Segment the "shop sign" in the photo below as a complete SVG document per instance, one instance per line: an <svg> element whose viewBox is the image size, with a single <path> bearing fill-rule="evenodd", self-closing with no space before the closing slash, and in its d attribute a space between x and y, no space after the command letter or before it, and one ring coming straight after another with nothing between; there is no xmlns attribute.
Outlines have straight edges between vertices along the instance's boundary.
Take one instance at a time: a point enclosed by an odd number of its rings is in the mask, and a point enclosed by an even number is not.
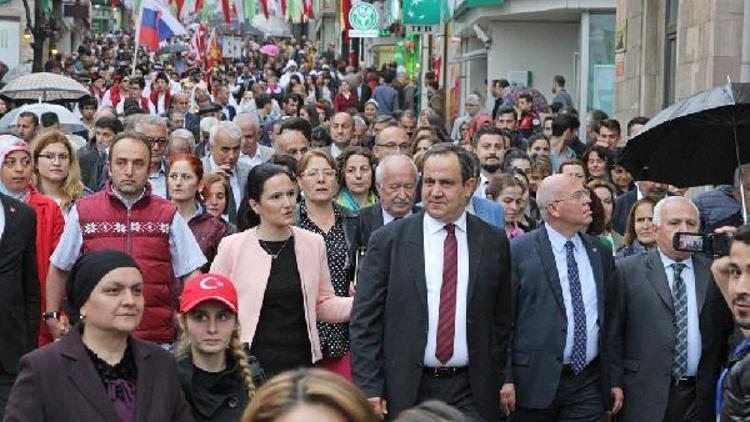
<svg viewBox="0 0 750 422"><path fill-rule="evenodd" d="M416 25L412 24L410 25L406 25L406 32L409 33L428 34L437 32L437 25Z"/></svg>
<svg viewBox="0 0 750 422"><path fill-rule="evenodd" d="M376 28L379 21L379 14L377 9L370 3L361 2L353 5L349 13L349 22L352 28L349 31L348 35L352 38L375 38L379 36L379 30Z"/></svg>

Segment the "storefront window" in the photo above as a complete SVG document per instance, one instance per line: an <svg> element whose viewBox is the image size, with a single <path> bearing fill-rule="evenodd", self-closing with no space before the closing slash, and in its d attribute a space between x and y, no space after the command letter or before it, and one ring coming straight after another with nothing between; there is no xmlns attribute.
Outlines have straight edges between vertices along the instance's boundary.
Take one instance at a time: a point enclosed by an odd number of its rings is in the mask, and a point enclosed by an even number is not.
<svg viewBox="0 0 750 422"><path fill-rule="evenodd" d="M591 13L589 21L588 93L587 110L599 109L613 116L614 108L615 73L614 64L615 13Z"/></svg>

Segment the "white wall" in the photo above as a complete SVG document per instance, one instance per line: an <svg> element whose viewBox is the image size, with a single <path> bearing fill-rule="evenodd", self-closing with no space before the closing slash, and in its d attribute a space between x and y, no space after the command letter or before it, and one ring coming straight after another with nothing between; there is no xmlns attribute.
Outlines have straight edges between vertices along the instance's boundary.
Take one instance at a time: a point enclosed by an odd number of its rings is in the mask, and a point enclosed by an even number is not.
<svg viewBox="0 0 750 422"><path fill-rule="evenodd" d="M575 103L577 88L575 84L575 54L579 48L579 23L539 22L501 22L495 21L490 26L492 45L488 55L488 80L506 78L508 71L531 70L531 85L539 90L550 102L552 97L551 89L553 76L561 74L566 78L566 89L572 95Z"/></svg>

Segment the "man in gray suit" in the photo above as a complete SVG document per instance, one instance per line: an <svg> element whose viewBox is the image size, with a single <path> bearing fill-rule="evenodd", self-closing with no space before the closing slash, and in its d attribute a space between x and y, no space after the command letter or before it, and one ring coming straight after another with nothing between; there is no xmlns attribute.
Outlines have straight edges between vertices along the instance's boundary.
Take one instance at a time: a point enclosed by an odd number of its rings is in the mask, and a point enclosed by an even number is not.
<svg viewBox="0 0 750 422"><path fill-rule="evenodd" d="M517 239L511 245L511 275L514 303L514 332L510 348L508 368L502 395L505 413L513 412L512 421L600 421L606 410L616 414L622 405L623 395L620 381L617 377L620 360L611 342L619 336L613 331L611 311L615 302L614 263L611 253L595 238L583 233L592 220L589 194L578 179L562 174L545 178L537 192L537 201L545 222L544 226Z"/></svg>
<svg viewBox="0 0 750 422"><path fill-rule="evenodd" d="M237 114L234 119L234 123L238 125L242 134L241 143L241 151L238 163L246 167L251 168L262 163L266 162L273 156L274 152L273 148L263 145L259 143L261 131L259 118L256 112Z"/></svg>
<svg viewBox="0 0 750 422"><path fill-rule="evenodd" d="M245 185L250 168L238 162L242 134L239 126L232 122L220 122L211 129L209 137L209 149L207 154L202 160L205 173L217 173L224 177L228 182L230 186L228 198L227 211L229 221L234 223L236 219L236 214L244 194Z"/></svg>
<svg viewBox="0 0 750 422"><path fill-rule="evenodd" d="M698 233L700 228L699 213L694 204L683 197L676 196L663 199L655 206L653 222L657 232L656 249L617 262L618 282L618 320L622 333L622 353L624 365L624 392L627 397L620 421L658 421L672 422L693 421L709 422L715 420L714 406L716 383L727 354L727 338L731 334L733 326L730 312L710 273L710 261L701 256L674 250L673 239L676 232Z"/></svg>
<svg viewBox="0 0 750 422"><path fill-rule="evenodd" d="M326 151L334 158L337 158L350 144L354 129L354 122L352 116L344 112L339 112L334 115L331 121L330 130L330 135L333 142L331 145L326 147Z"/></svg>

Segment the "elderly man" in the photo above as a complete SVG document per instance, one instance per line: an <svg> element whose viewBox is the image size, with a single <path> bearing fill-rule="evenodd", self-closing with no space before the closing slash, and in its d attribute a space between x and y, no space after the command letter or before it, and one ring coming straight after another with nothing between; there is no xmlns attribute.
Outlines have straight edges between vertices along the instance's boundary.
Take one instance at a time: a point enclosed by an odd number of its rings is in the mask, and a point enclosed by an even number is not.
<svg viewBox="0 0 750 422"><path fill-rule="evenodd" d="M366 141L367 133L367 124L363 118L358 115L352 116L354 126L353 128L351 140L350 145L355 146L361 146L365 145Z"/></svg>
<svg viewBox="0 0 750 422"><path fill-rule="evenodd" d="M151 186L152 193L163 198L168 198L167 177L167 165L165 157L166 148L169 141L167 124L164 118L158 116L146 115L141 115L136 118L134 126L134 131L144 136L147 142L151 145L151 149L148 181Z"/></svg>
<svg viewBox="0 0 750 422"><path fill-rule="evenodd" d="M543 180L537 192L537 200L544 222L543 227L516 239L511 245L511 277L514 317L514 333L502 397L504 411L513 412L512 421L601 421L607 411L617 414L623 403L621 367L615 348L617 334L613 320L616 301L613 256L596 238L584 233L592 219L589 194L579 180L566 175L554 175ZM659 419L642 419L654 422Z"/></svg>
<svg viewBox="0 0 750 422"><path fill-rule="evenodd" d="M415 203L418 173L415 165L411 159L405 155L397 154L386 156L378 165L375 172L375 183L379 198L379 202L361 210L359 214L360 228L360 247L366 247L371 234L377 229L393 221L407 216L419 210Z"/></svg>
<svg viewBox="0 0 750 422"><path fill-rule="evenodd" d="M166 157L171 157L175 155L186 154L192 154L195 148L195 140L191 132L186 129L175 129L170 135L166 153Z"/></svg>
<svg viewBox="0 0 750 422"><path fill-rule="evenodd" d="M403 128L394 125L383 129L375 136L375 144L373 148L373 153L379 160L384 158L385 156L395 154L402 154L406 155L410 153L411 143L409 137Z"/></svg>
<svg viewBox="0 0 750 422"><path fill-rule="evenodd" d="M234 118L234 123L238 125L241 131L242 136L241 143L241 151L239 163L250 168L263 163L269 160L274 152L272 148L259 144L261 130L260 129L260 122L257 113L240 113Z"/></svg>
<svg viewBox="0 0 750 422"><path fill-rule="evenodd" d="M622 356L624 363L625 407L618 419L625 422L648 421L680 422L685 421L715 421L714 407L717 381L728 352L727 341L733 330L731 314L710 272L711 261L702 256L676 250L672 244L676 232L698 233L700 220L697 208L690 200L679 196L663 198L654 208L653 223L656 228L656 248L647 253L636 255L617 262L619 293L618 313L622 336Z"/></svg>
<svg viewBox="0 0 750 422"><path fill-rule="evenodd" d="M481 105L479 96L475 94L472 94L467 96L465 103L466 114L456 118L453 124L451 134L451 138L456 141L458 141L460 137L460 128L462 124L469 123L478 115L481 110Z"/></svg>
<svg viewBox="0 0 750 422"><path fill-rule="evenodd" d="M299 161L304 153L308 151L312 130L311 125L303 119L297 117L293 117L285 120L281 123L280 132L273 144L277 154L288 155Z"/></svg>
<svg viewBox="0 0 750 422"><path fill-rule="evenodd" d="M227 203L228 213L228 220L233 223L236 221L236 213L239 208L243 195L250 167L238 162L239 158L242 133L239 126L232 122L220 122L211 129L209 137L209 148L208 153L202 160L205 173L217 173L227 180L231 188L228 193Z"/></svg>
<svg viewBox="0 0 750 422"><path fill-rule="evenodd" d="M328 151L333 158L337 158L351 143L354 126L354 122L352 117L350 114L343 112L339 112L334 115L330 125L330 135L333 142L326 150Z"/></svg>

